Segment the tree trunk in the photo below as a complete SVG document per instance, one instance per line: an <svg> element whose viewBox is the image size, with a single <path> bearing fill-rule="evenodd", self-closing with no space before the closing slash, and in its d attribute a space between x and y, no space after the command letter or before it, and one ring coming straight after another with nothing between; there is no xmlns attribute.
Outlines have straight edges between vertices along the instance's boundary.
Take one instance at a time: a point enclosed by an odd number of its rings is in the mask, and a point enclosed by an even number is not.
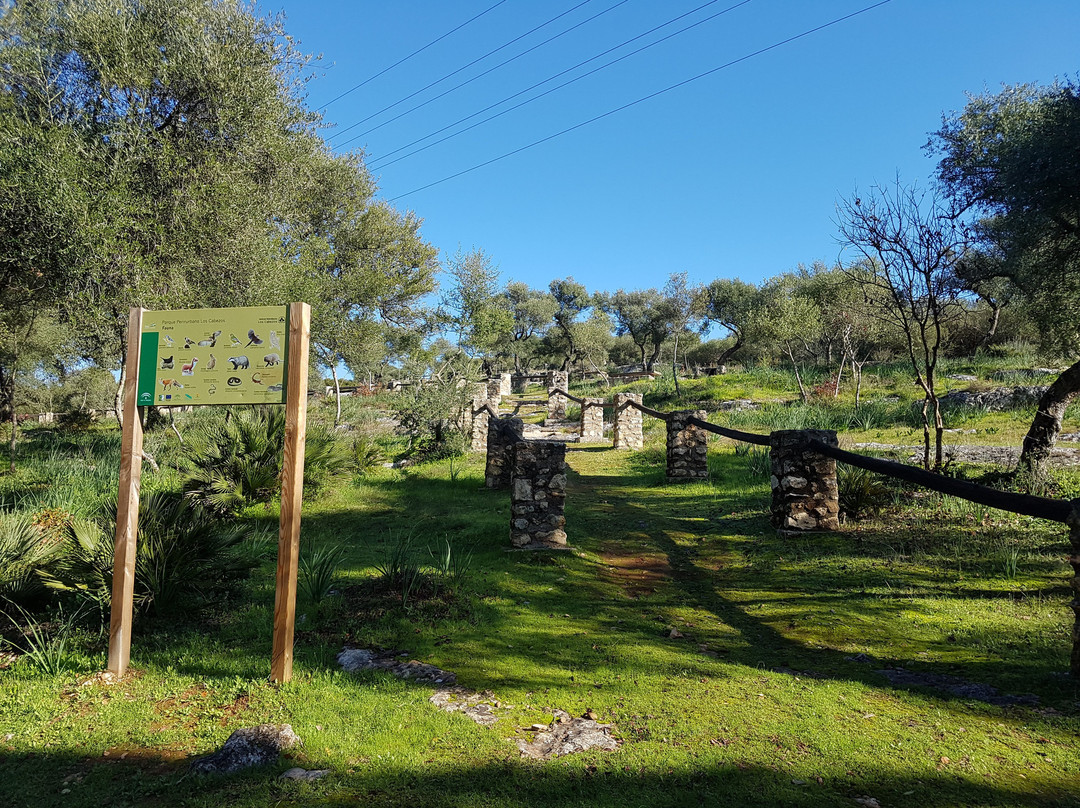
<svg viewBox="0 0 1080 808"><path fill-rule="evenodd" d="M661 351L661 345L657 343L654 343L653 350L650 358L644 367L645 372L652 373L656 362L660 355Z"/></svg>
<svg viewBox="0 0 1080 808"><path fill-rule="evenodd" d="M744 342L742 334L737 332L733 332L735 337L735 343L730 348L726 349L722 355L718 358L716 363L718 367L722 365L729 359L743 346Z"/></svg>
<svg viewBox="0 0 1080 808"><path fill-rule="evenodd" d="M793 351L789 348L785 346L785 351L792 363L798 386L801 398L804 403L808 403L810 398L802 380L798 365L794 357Z"/></svg>
<svg viewBox="0 0 1080 808"><path fill-rule="evenodd" d="M15 383L14 360L13 358L12 371L9 381L10 423L11 429L9 449L9 469L10 473L15 474L15 462L18 427L16 407L15 402Z"/></svg>
<svg viewBox="0 0 1080 808"><path fill-rule="evenodd" d="M977 348L983 348L987 347L995 335L998 327L1002 305L991 303L992 310L991 319L986 331Z"/></svg>
<svg viewBox="0 0 1080 808"><path fill-rule="evenodd" d="M1025 437L1018 467L1032 472L1042 470L1050 456L1058 435L1061 430L1062 420L1066 409L1073 398L1080 390L1080 362L1077 362L1062 373L1043 395L1039 402L1037 412Z"/></svg>
<svg viewBox="0 0 1080 808"><path fill-rule="evenodd" d="M678 350L679 336L676 332L673 350L672 363L672 368L676 394L677 397L681 397L681 391L679 383L678 374L677 356Z"/></svg>

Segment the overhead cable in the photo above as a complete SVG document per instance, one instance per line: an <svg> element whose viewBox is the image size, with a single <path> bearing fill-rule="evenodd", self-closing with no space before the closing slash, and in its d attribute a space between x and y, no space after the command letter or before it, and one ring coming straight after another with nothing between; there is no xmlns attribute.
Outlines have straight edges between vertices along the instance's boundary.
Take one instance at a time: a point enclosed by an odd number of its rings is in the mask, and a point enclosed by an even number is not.
<svg viewBox="0 0 1080 808"><path fill-rule="evenodd" d="M580 3L494 49L451 72L370 115L331 136L331 140L385 112L452 77L481 61L554 22L590 2L592 0L584 0Z"/></svg>
<svg viewBox="0 0 1080 808"><path fill-rule="evenodd" d="M451 139L568 86L690 30L751 2L751 0L744 0L604 64L462 129L388 162L381 162L388 157L473 118L602 57L622 47L672 24L683 18L720 1L712 0L702 5L602 52L485 108L401 147L371 160L368 167L383 168ZM346 145L351 139L338 146Z"/></svg>
<svg viewBox="0 0 1080 808"><path fill-rule="evenodd" d="M878 2L755 51L630 102L555 133L473 166L391 198L387 201L393 202L485 167L576 130L595 122L716 73L722 70L783 46L860 15L887 4L892 0L881 0Z"/></svg>
<svg viewBox="0 0 1080 808"><path fill-rule="evenodd" d="M493 10L508 0L498 0L498 2L447 32L365 80L355 85L327 102L319 110L324 111L327 107L407 61Z"/></svg>

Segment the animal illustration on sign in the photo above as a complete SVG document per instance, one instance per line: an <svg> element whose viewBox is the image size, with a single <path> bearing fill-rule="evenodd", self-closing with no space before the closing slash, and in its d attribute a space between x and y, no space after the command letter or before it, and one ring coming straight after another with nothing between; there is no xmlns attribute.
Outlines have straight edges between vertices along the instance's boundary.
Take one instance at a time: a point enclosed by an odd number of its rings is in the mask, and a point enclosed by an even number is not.
<svg viewBox="0 0 1080 808"><path fill-rule="evenodd" d="M160 369L164 370L167 369L174 369L174 355L173 355L169 357L162 357Z"/></svg>
<svg viewBox="0 0 1080 808"><path fill-rule="evenodd" d="M248 333L249 341L245 347L252 346L262 346L263 341L256 333L253 329L249 329Z"/></svg>
<svg viewBox="0 0 1080 808"><path fill-rule="evenodd" d="M172 347L175 343L175 339L171 336L166 334L163 338L165 342L167 347Z"/></svg>
<svg viewBox="0 0 1080 808"><path fill-rule="evenodd" d="M240 378L234 376L228 378L227 383L228 385L234 387L239 385L242 383Z"/></svg>
<svg viewBox="0 0 1080 808"><path fill-rule="evenodd" d="M220 336L221 332L220 330L213 332L212 336L208 339L202 340L198 342L198 347L215 347L217 337Z"/></svg>
<svg viewBox="0 0 1080 808"><path fill-rule="evenodd" d="M208 393L211 397L212 396L216 393L217 389L216 385L215 384L211 384L208 388Z"/></svg>
<svg viewBox="0 0 1080 808"><path fill-rule="evenodd" d="M275 366L281 363L281 357L276 353L271 353L264 356L265 367L270 367Z"/></svg>
<svg viewBox="0 0 1080 808"><path fill-rule="evenodd" d="M194 374L195 367L198 361L198 357L193 357L189 363L182 365L181 369L182 375L187 376L195 375Z"/></svg>
<svg viewBox="0 0 1080 808"><path fill-rule="evenodd" d="M276 349L280 349L280 346L278 336L276 330L270 330L269 335L269 340L271 347Z"/></svg>
<svg viewBox="0 0 1080 808"><path fill-rule="evenodd" d="M196 342L185 336L184 341L184 346L185 350L191 347L196 344Z"/></svg>
<svg viewBox="0 0 1080 808"><path fill-rule="evenodd" d="M169 378L170 379L161 379L160 382L162 385L164 390L167 390L171 388L178 388L182 389L183 385L177 381L173 379Z"/></svg>
<svg viewBox="0 0 1080 808"><path fill-rule="evenodd" d="M254 373L252 376L252 382L256 384L263 384L262 375L259 373Z"/></svg>
<svg viewBox="0 0 1080 808"><path fill-rule="evenodd" d="M228 361L232 364L232 370L244 369L248 369L250 364L249 359L246 355L242 355L234 357L229 357Z"/></svg>
<svg viewBox="0 0 1080 808"><path fill-rule="evenodd" d="M214 354L210 353L209 356L209 360L206 366L206 371L214 370L216 366L216 358Z"/></svg>
<svg viewBox="0 0 1080 808"><path fill-rule="evenodd" d="M268 386L268 391L273 393L277 393L282 392L283 388L283 384L273 384Z"/></svg>
<svg viewBox="0 0 1080 808"><path fill-rule="evenodd" d="M241 341L234 333L230 333L231 346L238 347L242 345Z"/></svg>

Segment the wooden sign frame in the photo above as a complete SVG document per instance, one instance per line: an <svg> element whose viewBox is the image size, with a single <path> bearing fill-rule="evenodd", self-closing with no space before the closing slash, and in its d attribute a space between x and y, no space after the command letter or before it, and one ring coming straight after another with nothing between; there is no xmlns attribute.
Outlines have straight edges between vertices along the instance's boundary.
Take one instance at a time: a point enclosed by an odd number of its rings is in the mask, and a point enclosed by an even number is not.
<svg viewBox="0 0 1080 808"><path fill-rule="evenodd" d="M289 682L292 677L295 616L307 409L307 386L310 334L310 306L305 303L288 304L288 327L285 390L286 417L271 667L271 681ZM108 659L107 671L117 677L123 676L129 666L143 443L143 434L137 399L140 351L144 309L132 308L129 315L126 356L124 364L123 425L115 543Z"/></svg>

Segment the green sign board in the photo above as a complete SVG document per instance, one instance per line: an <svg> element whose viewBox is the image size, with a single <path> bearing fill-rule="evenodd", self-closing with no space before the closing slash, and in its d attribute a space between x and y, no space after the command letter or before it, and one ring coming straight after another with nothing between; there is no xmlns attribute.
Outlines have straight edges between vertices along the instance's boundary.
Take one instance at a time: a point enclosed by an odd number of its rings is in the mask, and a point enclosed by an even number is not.
<svg viewBox="0 0 1080 808"><path fill-rule="evenodd" d="M285 398L288 321L288 306L266 307L146 311L143 315L137 394L137 406L171 406L237 404L282 404Z"/></svg>

